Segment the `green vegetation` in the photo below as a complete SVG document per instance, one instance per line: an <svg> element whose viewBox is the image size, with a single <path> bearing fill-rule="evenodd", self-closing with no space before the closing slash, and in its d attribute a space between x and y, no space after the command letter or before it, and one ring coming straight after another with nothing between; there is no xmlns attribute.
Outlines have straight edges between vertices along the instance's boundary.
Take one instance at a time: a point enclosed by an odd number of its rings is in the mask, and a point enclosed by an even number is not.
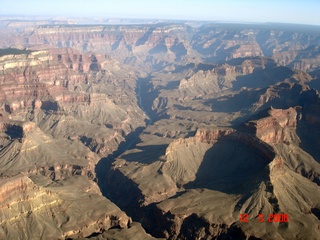
<svg viewBox="0 0 320 240"><path fill-rule="evenodd" d="M16 55L25 54L29 54L33 51L25 49L24 49L8 48L6 49L0 49L0 57L7 55Z"/></svg>

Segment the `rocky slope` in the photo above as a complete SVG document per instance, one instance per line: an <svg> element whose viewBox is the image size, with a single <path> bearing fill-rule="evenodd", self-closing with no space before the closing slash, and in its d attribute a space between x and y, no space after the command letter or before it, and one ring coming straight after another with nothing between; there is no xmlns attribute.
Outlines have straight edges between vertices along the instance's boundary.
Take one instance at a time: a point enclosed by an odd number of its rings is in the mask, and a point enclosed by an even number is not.
<svg viewBox="0 0 320 240"><path fill-rule="evenodd" d="M84 54L71 49L53 49L33 50L5 49L0 59L1 70L0 145L0 155L2 194L1 239L53 239L82 238L101 234L112 228L118 229L117 236L128 235L124 230L131 226L131 219L114 204L102 196L97 184L96 165L102 156L106 156L116 150L120 142L134 129L144 125L146 117L138 106L138 102L135 93L135 76L123 75L124 71L118 68L116 62L106 61L99 56ZM134 224L134 231L143 237L149 237L142 228ZM108 63L108 69L103 65ZM87 217L83 218L83 211Z"/></svg>
<svg viewBox="0 0 320 240"><path fill-rule="evenodd" d="M128 228L132 220L116 206L102 197L97 186L82 176L75 177L53 182L48 178L41 175L35 175L28 177L25 175L17 175L10 178L1 178L1 197L1 232L0 234L2 239L59 239L87 237L94 233L111 228ZM86 217L82 216L85 209Z"/></svg>
<svg viewBox="0 0 320 240"><path fill-rule="evenodd" d="M245 239L251 236L260 239L272 239L276 238L289 239L297 237L301 239L317 239L318 233L319 186L319 163L300 146L301 140L298 134L298 125L306 123L298 117L301 113L301 109L290 108L286 110L271 109L267 112L265 117L250 121L239 130L229 128L207 129L198 129L194 137L172 141L163 151L163 156L156 153L151 154L153 146L147 145L144 150L151 155L141 154L142 144L137 145L136 150L132 150L120 156L114 164L108 178L108 183L112 188L112 177L128 184L120 185L127 192L137 193L129 200L124 200L120 190L112 189L116 194L114 198L119 205L137 219L139 219L148 230L156 236L170 239L221 238L230 238ZM290 218L289 223L267 222L268 215L275 214L288 214ZM239 214L249 214L249 223L239 222ZM264 222L259 222L259 214L263 214L265 218ZM129 178L134 184L129 184Z"/></svg>

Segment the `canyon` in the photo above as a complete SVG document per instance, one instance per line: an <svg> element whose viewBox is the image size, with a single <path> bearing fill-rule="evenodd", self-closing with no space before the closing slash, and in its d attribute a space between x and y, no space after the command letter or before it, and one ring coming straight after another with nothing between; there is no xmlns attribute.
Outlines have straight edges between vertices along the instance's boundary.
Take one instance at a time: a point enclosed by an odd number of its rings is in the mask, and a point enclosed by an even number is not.
<svg viewBox="0 0 320 240"><path fill-rule="evenodd" d="M182 22L163 22L147 24L75 24L70 21L43 21L0 19L0 186L0 213L0 239L317 239L320 233L320 154L318 150L320 142L320 51L320 27L280 24L245 24L207 23L197 26ZM288 221L268 221L269 214L288 214ZM247 213L247 222L238 217Z"/></svg>

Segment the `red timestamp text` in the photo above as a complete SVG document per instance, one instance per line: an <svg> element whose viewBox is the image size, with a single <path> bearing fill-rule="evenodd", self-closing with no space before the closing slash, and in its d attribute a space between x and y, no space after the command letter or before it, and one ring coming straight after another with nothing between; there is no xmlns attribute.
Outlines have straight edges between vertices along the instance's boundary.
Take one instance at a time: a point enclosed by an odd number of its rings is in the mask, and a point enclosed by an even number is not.
<svg viewBox="0 0 320 240"><path fill-rule="evenodd" d="M289 215L287 214L270 214L267 216L266 217L262 214L258 214L257 219L258 222L270 222L270 223L274 222L283 223L281 222L288 223L289 221ZM247 214L240 214L239 221L244 223L249 221L249 215Z"/></svg>

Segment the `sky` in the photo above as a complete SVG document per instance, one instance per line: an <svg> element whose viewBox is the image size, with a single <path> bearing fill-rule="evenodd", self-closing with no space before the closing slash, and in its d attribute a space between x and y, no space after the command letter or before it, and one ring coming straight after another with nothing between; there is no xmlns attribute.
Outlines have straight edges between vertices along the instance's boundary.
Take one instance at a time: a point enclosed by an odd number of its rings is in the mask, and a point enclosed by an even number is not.
<svg viewBox="0 0 320 240"><path fill-rule="evenodd" d="M0 0L0 15L23 15L52 16L95 17L113 18L166 19L195 20L224 21L239 22L273 22L292 23L320 25L320 0Z"/></svg>

